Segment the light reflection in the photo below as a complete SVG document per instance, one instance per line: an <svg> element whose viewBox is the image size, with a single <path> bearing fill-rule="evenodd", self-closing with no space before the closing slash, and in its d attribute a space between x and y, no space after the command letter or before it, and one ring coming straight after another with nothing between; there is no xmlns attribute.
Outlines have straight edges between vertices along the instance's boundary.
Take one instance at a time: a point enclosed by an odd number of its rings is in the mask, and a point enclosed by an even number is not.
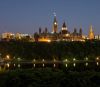
<svg viewBox="0 0 100 87"><path fill-rule="evenodd" d="M20 64L18 64L18 68L20 68Z"/></svg>
<svg viewBox="0 0 100 87"><path fill-rule="evenodd" d="M77 60L75 59L74 57L73 61Z"/></svg>
<svg viewBox="0 0 100 87"><path fill-rule="evenodd" d="M17 64L14 64L14 68L16 65Z"/></svg>
<svg viewBox="0 0 100 87"><path fill-rule="evenodd" d="M10 65L10 64L8 63L6 64L9 69Z"/></svg>
<svg viewBox="0 0 100 87"><path fill-rule="evenodd" d="M65 61L67 62L69 60L66 59Z"/></svg>
<svg viewBox="0 0 100 87"><path fill-rule="evenodd" d="M33 59L34 62L37 60Z"/></svg>
<svg viewBox="0 0 100 87"><path fill-rule="evenodd" d="M96 60L99 60L99 57L97 57Z"/></svg>
<svg viewBox="0 0 100 87"><path fill-rule="evenodd" d="M74 68L76 65L76 63L73 63Z"/></svg>
<svg viewBox="0 0 100 87"><path fill-rule="evenodd" d="M45 66L43 63L43 68Z"/></svg>
<svg viewBox="0 0 100 87"><path fill-rule="evenodd" d="M44 58L42 61L44 62Z"/></svg>
<svg viewBox="0 0 100 87"><path fill-rule="evenodd" d="M53 64L54 68L56 67L56 64Z"/></svg>
<svg viewBox="0 0 100 87"><path fill-rule="evenodd" d="M54 59L54 63L56 60L57 59Z"/></svg>
<svg viewBox="0 0 100 87"><path fill-rule="evenodd" d="M9 54L8 56L7 54L6 57L9 61L10 57Z"/></svg>
<svg viewBox="0 0 100 87"><path fill-rule="evenodd" d="M33 64L34 68L35 68L35 66L37 65Z"/></svg>
<svg viewBox="0 0 100 87"><path fill-rule="evenodd" d="M99 62L96 62L97 67L99 64Z"/></svg>
<svg viewBox="0 0 100 87"><path fill-rule="evenodd" d="M88 57L86 57L86 61L88 61Z"/></svg>
<svg viewBox="0 0 100 87"><path fill-rule="evenodd" d="M66 68L68 66L66 63Z"/></svg>
<svg viewBox="0 0 100 87"><path fill-rule="evenodd" d="M86 61L85 66L88 66L88 63Z"/></svg>

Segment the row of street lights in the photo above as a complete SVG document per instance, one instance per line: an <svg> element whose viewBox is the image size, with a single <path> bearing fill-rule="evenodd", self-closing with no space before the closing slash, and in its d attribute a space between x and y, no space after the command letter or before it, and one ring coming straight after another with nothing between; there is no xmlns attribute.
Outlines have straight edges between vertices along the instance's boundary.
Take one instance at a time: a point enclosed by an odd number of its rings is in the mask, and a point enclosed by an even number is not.
<svg viewBox="0 0 100 87"><path fill-rule="evenodd" d="M70 60L66 59L63 61L59 61L55 59L52 61L51 62L53 63L53 67L56 67L56 63L60 62L65 64L65 67L68 67L68 63L71 62L69 63L73 62L73 66L76 67L76 62L85 61L86 61L85 66L88 66L90 64L87 62L91 61L87 58L89 57L86 57L85 60L76 60L76 58L73 58L73 61L68 61ZM10 55L6 55L6 58L5 56L4 61L6 61L6 67L9 68L10 66L11 59L12 60L14 60L10 58ZM20 62L23 61L21 58L17 58L17 62L19 62L19 64L17 66L19 69L21 67ZM45 63L47 63L49 62L44 59L42 59L42 63L41 61L43 67L45 67ZM39 62L35 59L33 59L32 64L33 62L33 67L36 67L36 61L37 63ZM96 59L96 65L99 66L99 60L100 60L98 56ZM16 65L14 62L14 68ZM1 57L1 53L0 55ZM15 57L14 58L15 60Z"/></svg>

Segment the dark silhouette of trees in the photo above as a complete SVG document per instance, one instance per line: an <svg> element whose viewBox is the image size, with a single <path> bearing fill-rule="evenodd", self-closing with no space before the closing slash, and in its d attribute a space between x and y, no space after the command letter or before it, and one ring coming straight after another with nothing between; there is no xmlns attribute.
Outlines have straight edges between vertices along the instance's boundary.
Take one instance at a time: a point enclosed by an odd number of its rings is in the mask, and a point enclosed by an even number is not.
<svg viewBox="0 0 100 87"><path fill-rule="evenodd" d="M49 43L41 42L31 42L15 41L8 41L10 42L2 41L0 43L0 52L3 59L8 53L13 59L13 57L18 58L18 57L29 60L31 59L31 60L35 58L36 59L44 59L51 60L55 58L55 59L62 60L67 58L68 59L72 60L72 58L76 58L77 59L82 60L87 57L94 60L96 57L100 57L100 41L96 40L92 40L94 41L78 42L53 42Z"/></svg>

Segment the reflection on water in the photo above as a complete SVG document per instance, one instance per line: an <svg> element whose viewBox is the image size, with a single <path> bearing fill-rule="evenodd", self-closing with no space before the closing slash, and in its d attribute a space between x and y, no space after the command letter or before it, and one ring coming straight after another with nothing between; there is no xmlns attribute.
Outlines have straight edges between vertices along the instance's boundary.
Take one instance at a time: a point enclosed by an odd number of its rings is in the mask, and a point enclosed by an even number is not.
<svg viewBox="0 0 100 87"><path fill-rule="evenodd" d="M85 66L88 66L88 63L86 61Z"/></svg>
<svg viewBox="0 0 100 87"><path fill-rule="evenodd" d="M8 63L6 65L8 69L10 66L10 64Z"/></svg>
<svg viewBox="0 0 100 87"><path fill-rule="evenodd" d="M66 68L68 66L66 63Z"/></svg>
<svg viewBox="0 0 100 87"><path fill-rule="evenodd" d="M76 63L73 63L74 68L76 65Z"/></svg>
<svg viewBox="0 0 100 87"><path fill-rule="evenodd" d="M18 68L20 68L20 66L22 65L18 64Z"/></svg>
<svg viewBox="0 0 100 87"><path fill-rule="evenodd" d="M45 66L43 63L43 68Z"/></svg>
<svg viewBox="0 0 100 87"><path fill-rule="evenodd" d="M17 64L14 64L14 68L16 65Z"/></svg>
<svg viewBox="0 0 100 87"><path fill-rule="evenodd" d="M54 68L56 67L56 64L53 64Z"/></svg>
<svg viewBox="0 0 100 87"><path fill-rule="evenodd" d="M99 62L96 62L97 67L99 64Z"/></svg>
<svg viewBox="0 0 100 87"><path fill-rule="evenodd" d="M35 69L35 64L33 64L33 65Z"/></svg>

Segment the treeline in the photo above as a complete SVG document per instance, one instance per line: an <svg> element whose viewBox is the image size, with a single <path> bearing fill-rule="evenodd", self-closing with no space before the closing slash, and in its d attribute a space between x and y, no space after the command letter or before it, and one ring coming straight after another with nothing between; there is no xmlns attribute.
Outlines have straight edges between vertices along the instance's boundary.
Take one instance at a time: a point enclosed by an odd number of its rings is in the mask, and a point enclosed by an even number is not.
<svg viewBox="0 0 100 87"><path fill-rule="evenodd" d="M3 73L0 73L0 87L10 87L8 86L13 87L100 87L100 73L98 72L93 71L79 72L65 72L61 70L55 69L54 70L49 68L37 68L39 69L23 70L19 69L21 70L8 71Z"/></svg>
<svg viewBox="0 0 100 87"><path fill-rule="evenodd" d="M45 59L49 60L50 59L55 59L53 58L61 60L66 59L66 58L71 60L72 59L74 58L82 60L83 59L87 57L90 59L95 59L95 58L100 56L100 41L96 40L89 41L89 40L85 42L76 42L78 41L74 42L75 41L71 42L53 42L49 43L37 42L30 42L14 41L8 41L10 42L5 41L1 41L0 44L0 49L1 57L3 58L8 54L9 54L11 58L17 58L19 57L23 59L35 59L33 58L38 59Z"/></svg>

